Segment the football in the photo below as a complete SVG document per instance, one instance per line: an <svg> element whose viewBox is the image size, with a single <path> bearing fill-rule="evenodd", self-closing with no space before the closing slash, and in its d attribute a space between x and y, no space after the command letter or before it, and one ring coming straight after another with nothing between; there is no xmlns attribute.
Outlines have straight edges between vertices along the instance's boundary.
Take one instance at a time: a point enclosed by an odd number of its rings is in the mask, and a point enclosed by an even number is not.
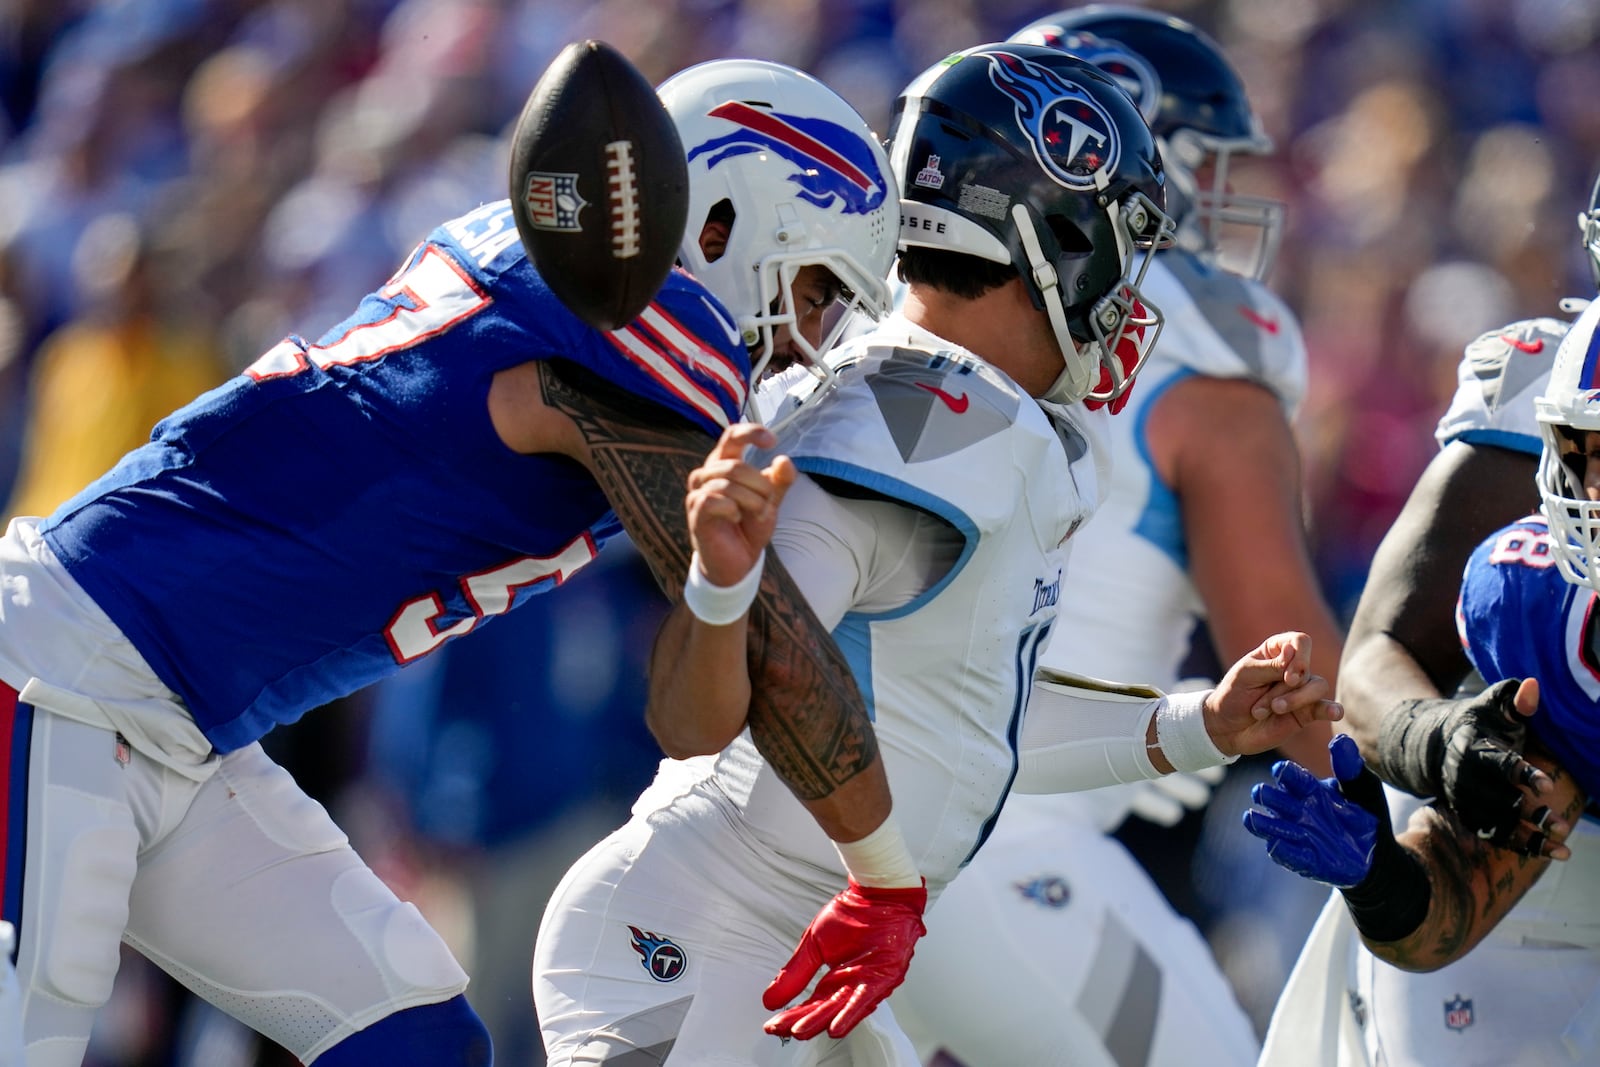
<svg viewBox="0 0 1600 1067"><path fill-rule="evenodd" d="M596 329L616 330L637 317L657 293L672 268L685 232L688 200L688 171L675 125L644 76L613 47L595 39L567 45L534 85L513 132L510 161L510 198L523 245L543 280L568 309Z"/></svg>

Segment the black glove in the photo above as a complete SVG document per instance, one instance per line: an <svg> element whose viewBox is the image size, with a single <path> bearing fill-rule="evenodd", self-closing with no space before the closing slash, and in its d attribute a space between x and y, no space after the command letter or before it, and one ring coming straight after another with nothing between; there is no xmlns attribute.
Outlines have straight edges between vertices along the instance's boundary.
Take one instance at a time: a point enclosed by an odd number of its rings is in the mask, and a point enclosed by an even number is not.
<svg viewBox="0 0 1600 1067"><path fill-rule="evenodd" d="M1515 710L1514 698L1521 679L1506 679L1469 698L1404 701L1386 715L1379 730L1378 753L1388 781L1419 797L1440 799L1456 814L1463 826L1496 846L1539 855L1545 836L1539 832L1519 844L1516 832L1521 823L1522 786L1531 786L1536 770L1522 758L1527 719ZM1532 821L1540 822L1540 812L1535 812Z"/></svg>

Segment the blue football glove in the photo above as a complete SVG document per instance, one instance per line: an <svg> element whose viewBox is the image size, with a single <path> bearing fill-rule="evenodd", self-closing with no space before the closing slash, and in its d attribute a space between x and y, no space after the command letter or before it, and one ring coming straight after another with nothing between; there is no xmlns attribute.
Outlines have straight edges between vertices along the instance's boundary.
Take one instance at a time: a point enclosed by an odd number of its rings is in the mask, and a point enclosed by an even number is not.
<svg viewBox="0 0 1600 1067"><path fill-rule="evenodd" d="M1268 854L1278 865L1310 879L1345 889L1361 883L1370 872L1381 829L1388 830L1388 810L1381 790L1362 789L1362 777L1369 776L1354 739L1340 734L1329 744L1335 778L1319 779L1293 761L1279 761L1272 766L1273 783L1257 783L1250 794L1254 806L1243 814L1244 828L1267 843ZM1353 790L1361 802L1346 795Z"/></svg>

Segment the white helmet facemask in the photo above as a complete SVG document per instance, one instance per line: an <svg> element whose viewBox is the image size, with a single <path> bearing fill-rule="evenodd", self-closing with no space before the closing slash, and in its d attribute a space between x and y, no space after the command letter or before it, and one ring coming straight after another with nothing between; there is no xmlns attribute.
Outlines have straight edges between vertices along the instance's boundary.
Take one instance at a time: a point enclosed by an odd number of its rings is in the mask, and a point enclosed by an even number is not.
<svg viewBox="0 0 1600 1067"><path fill-rule="evenodd" d="M1544 447L1536 476L1544 513L1551 529L1553 557L1565 581L1600 593L1600 501L1589 500L1582 473L1587 459L1584 440L1589 431L1600 431L1600 303L1591 304L1567 332L1558 350L1545 392L1534 401Z"/></svg>

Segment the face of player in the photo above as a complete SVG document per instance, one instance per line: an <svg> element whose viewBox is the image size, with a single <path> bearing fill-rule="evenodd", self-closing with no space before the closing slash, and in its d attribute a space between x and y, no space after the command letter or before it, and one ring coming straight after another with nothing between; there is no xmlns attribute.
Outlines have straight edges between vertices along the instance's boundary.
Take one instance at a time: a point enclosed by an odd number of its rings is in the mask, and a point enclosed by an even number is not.
<svg viewBox="0 0 1600 1067"><path fill-rule="evenodd" d="M773 357L767 369L768 373L775 373L783 370L801 358L802 354L795 341L796 332L813 348L819 345L831 320L828 314L839 301L842 287L836 276L824 266L808 265L799 270L792 288L793 305L797 320L796 324L779 327L774 336ZM772 310L778 312L779 299Z"/></svg>
<svg viewBox="0 0 1600 1067"><path fill-rule="evenodd" d="M1582 485L1587 499L1591 501L1600 501L1600 431L1583 431L1564 429L1560 435L1562 451L1560 456L1570 472Z"/></svg>
<svg viewBox="0 0 1600 1067"><path fill-rule="evenodd" d="M1582 434L1581 443L1584 457L1583 478L1583 485L1587 498L1591 501L1600 501L1600 431L1588 431Z"/></svg>

